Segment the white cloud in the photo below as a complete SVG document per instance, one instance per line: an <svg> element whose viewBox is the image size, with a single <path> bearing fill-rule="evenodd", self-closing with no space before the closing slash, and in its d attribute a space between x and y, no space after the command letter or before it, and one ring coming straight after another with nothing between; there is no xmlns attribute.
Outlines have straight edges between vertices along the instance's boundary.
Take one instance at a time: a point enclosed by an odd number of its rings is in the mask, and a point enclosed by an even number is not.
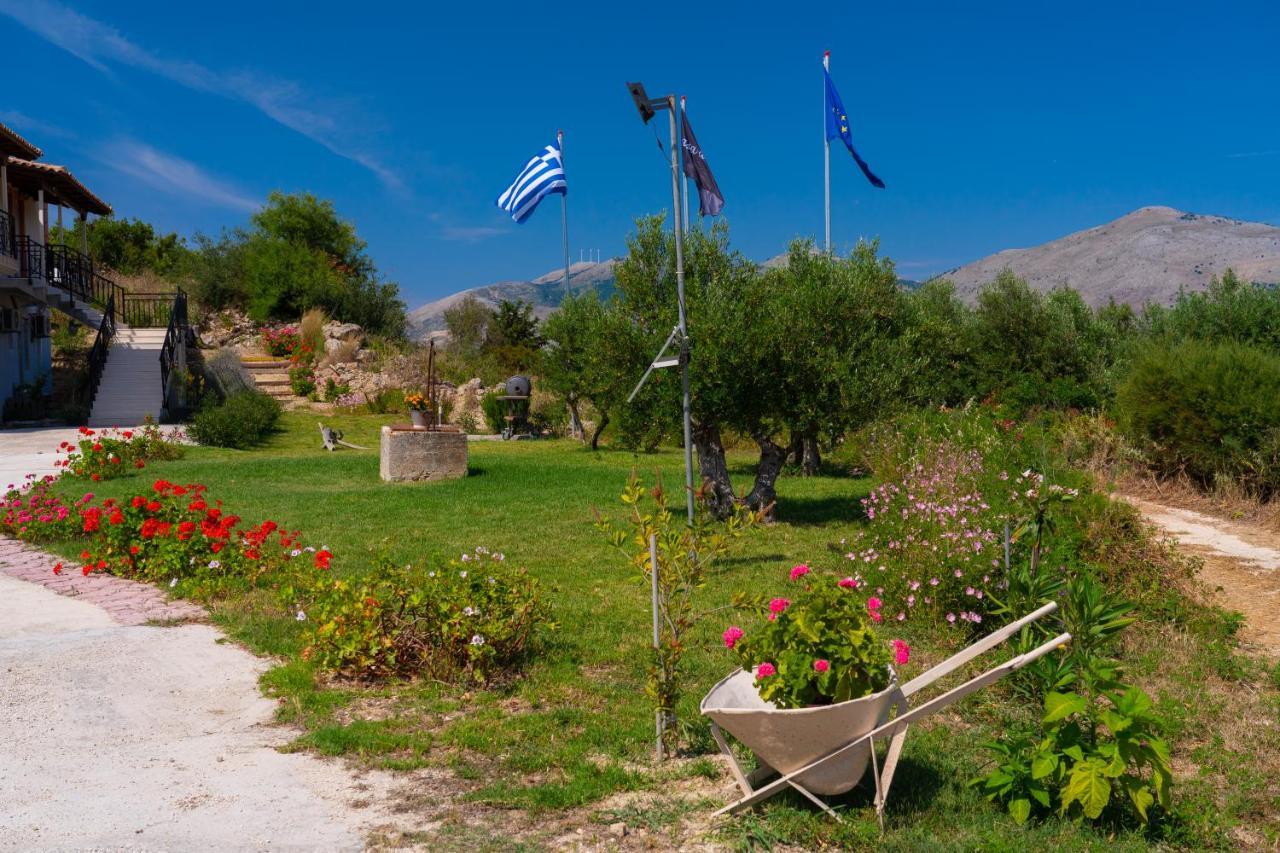
<svg viewBox="0 0 1280 853"><path fill-rule="evenodd" d="M366 124L356 116L334 115L340 110L336 103L324 103L303 91L295 82L246 73L222 73L192 61L168 59L134 43L112 26L81 14L52 0L0 0L0 14L7 15L47 40L105 74L112 75L111 64L119 64L148 71L185 87L246 103L273 120L299 133L340 156L362 165L390 187L399 189L404 186L399 176L362 147L351 131Z"/></svg>
<svg viewBox="0 0 1280 853"><path fill-rule="evenodd" d="M101 161L137 179L158 190L221 207L251 212L259 209L259 202L242 193L233 186L210 175L194 163L158 150L150 146L132 139L121 139L104 147L97 155Z"/></svg>

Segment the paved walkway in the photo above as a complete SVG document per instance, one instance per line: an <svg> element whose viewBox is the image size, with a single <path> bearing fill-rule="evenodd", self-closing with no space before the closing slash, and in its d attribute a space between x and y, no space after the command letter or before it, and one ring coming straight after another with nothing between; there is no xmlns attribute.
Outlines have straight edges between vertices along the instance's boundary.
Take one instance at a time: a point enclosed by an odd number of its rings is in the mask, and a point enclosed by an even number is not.
<svg viewBox="0 0 1280 853"><path fill-rule="evenodd" d="M202 608L189 602L168 599L161 590L151 585L97 573L85 577L79 566L68 561L60 574L54 574L53 568L60 561L53 556L20 541L0 536L0 572L20 580L39 585L59 594L97 605L118 625L141 625L152 622L203 620L206 614Z"/></svg>
<svg viewBox="0 0 1280 853"><path fill-rule="evenodd" d="M276 703L262 695L257 681L270 662L248 654L202 620L205 611L189 602L172 601L156 587L104 575L83 576L77 564L54 576L55 557L24 543L0 536L0 851L337 851L362 849L370 829L386 825L389 814L367 804L385 802L391 777L371 773L357 779L338 762L277 751L295 732L272 724ZM25 473L52 473L58 442L73 439L76 430L0 431L0 487L23 482Z"/></svg>

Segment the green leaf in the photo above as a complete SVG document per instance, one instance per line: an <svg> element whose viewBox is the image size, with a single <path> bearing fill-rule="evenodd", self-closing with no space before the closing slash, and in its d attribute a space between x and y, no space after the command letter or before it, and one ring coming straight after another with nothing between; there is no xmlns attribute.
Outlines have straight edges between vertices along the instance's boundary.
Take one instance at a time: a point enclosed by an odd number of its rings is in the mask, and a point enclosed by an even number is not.
<svg viewBox="0 0 1280 853"><path fill-rule="evenodd" d="M1066 747L1062 752L1069 757L1073 758L1076 762L1080 762L1084 760L1084 756L1082 748L1078 745L1073 745Z"/></svg>
<svg viewBox="0 0 1280 853"><path fill-rule="evenodd" d="M1020 797L1009 801L1007 808L1010 814L1016 822L1020 825L1025 823L1030 815L1031 807L1030 800L1024 797Z"/></svg>
<svg viewBox="0 0 1280 853"><path fill-rule="evenodd" d="M1057 767L1059 763L1059 759L1057 755L1052 753L1038 755L1031 761L1031 778L1036 780L1044 778L1053 772Z"/></svg>
<svg viewBox="0 0 1280 853"><path fill-rule="evenodd" d="M1050 806L1050 795L1047 789L1038 787L1032 787L1027 790L1033 798L1043 806L1047 808Z"/></svg>
<svg viewBox="0 0 1280 853"><path fill-rule="evenodd" d="M1051 692L1046 695L1045 702L1046 713L1041 722L1050 723L1058 721L1077 713L1082 713L1087 709L1088 703L1084 697L1074 693L1065 693Z"/></svg>
<svg viewBox="0 0 1280 853"><path fill-rule="evenodd" d="M1076 764L1073 768L1067 784L1062 793L1062 808L1064 812L1072 802L1079 802L1086 817L1093 821L1099 817L1109 801L1111 790L1111 784L1105 776L1100 762L1090 759Z"/></svg>
<svg viewBox="0 0 1280 853"><path fill-rule="evenodd" d="M1107 709L1102 711L1100 716L1102 721L1112 732L1117 734L1126 730L1133 724L1133 720L1130 716Z"/></svg>
<svg viewBox="0 0 1280 853"><path fill-rule="evenodd" d="M1131 776L1125 776L1122 780L1130 799L1145 825L1148 821L1148 809L1156 800L1150 790L1142 780Z"/></svg>

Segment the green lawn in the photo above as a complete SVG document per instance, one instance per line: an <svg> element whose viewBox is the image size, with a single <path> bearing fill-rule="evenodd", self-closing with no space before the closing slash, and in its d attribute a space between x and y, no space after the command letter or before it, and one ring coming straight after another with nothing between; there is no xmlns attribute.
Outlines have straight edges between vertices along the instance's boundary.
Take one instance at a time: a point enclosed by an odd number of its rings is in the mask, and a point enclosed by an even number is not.
<svg viewBox="0 0 1280 853"><path fill-rule="evenodd" d="M736 665L718 641L731 613L712 613L691 642L688 693L679 714L688 725L689 756L656 769L651 760L653 712L644 693L648 591L592 525L594 509L620 517L618 495L632 469L651 481L657 469L673 487L681 482L681 456L672 450L646 456L613 450L593 453L572 442L472 442L468 478L432 484L385 484L378 479L378 427L395 416L326 418L368 451L321 452L314 414L288 414L268 445L250 452L192 447L182 460L153 464L138 476L97 484L101 496L129 494L154 477L207 484L229 509L254 522L269 518L304 531L304 541L333 550L335 571L360 571L370 549L385 548L404 562L443 560L484 545L525 566L545 583L559 626L525 676L501 689L469 693L437 684L361 685L321 681L296 655L298 626L265 591L214 605L215 617L232 636L257 652L281 656L282 664L264 677L265 688L281 699L281 717L306 730L294 745L394 769L450 767L470 809L484 810L493 835L449 834L469 822L461 814L445 821L435 845L506 847L516 826L521 840L537 847L569 811L575 820L648 826L663 843L685 842L727 789L720 764L699 757L716 752L695 708L704 690ZM888 835L881 840L865 788L839 800L849 810L846 822L837 825L797 798L780 797L758 812L710 830L717 841L737 846L826 845L972 849L1144 847L1158 839L1133 828L1092 829L1056 819L1023 828L965 786L984 760L977 744L1009 723L1011 703L996 689L968 701L940 722L912 732L890 802ZM701 594L706 611L725 609L735 591L778 588L794 561L836 566L839 540L855 532L868 481L841 474L838 462L823 476L781 478L779 523L747 533ZM1233 677L1257 683L1260 665L1234 657L1227 638L1200 638L1195 627L1153 627L1134 641L1138 675L1165 687L1161 706L1193 715L1181 724L1196 748L1207 740L1193 730L1242 710L1214 693L1213 686L1234 676L1214 670L1221 657L1244 669ZM1225 777L1266 790L1269 762L1251 760L1248 740L1220 745L1195 762L1201 778L1180 779L1179 795L1196 804L1193 817L1181 815L1158 831L1168 841L1201 846L1239 824L1274 843L1276 802L1259 807L1257 795L1224 805L1220 788ZM924 662L948 651L941 637L909 635ZM735 477L749 485L752 455L732 453ZM1273 687L1259 698L1274 730L1279 714ZM632 804L615 796L626 791L644 792Z"/></svg>

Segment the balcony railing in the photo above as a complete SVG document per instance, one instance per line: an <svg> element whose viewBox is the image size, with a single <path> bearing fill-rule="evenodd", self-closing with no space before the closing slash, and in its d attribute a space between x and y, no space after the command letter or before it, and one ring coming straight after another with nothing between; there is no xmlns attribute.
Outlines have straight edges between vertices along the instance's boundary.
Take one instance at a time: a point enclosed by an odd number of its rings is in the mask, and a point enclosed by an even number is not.
<svg viewBox="0 0 1280 853"><path fill-rule="evenodd" d="M12 216L7 211L0 211L0 255L15 258L17 257L17 250L15 242L15 235Z"/></svg>
<svg viewBox="0 0 1280 853"><path fill-rule="evenodd" d="M7 215L0 213L0 249L18 260L18 276L26 278L38 278L100 311L113 313L115 322L132 327L165 327L169 319L171 310L180 291L141 294L128 292L97 270L90 257L65 245L46 246L27 236L13 238L11 232L5 230Z"/></svg>
<svg viewBox="0 0 1280 853"><path fill-rule="evenodd" d="M15 256L18 260L19 276L26 278L44 278L44 268L45 252L42 244L24 235L16 238L14 242L15 248Z"/></svg>

